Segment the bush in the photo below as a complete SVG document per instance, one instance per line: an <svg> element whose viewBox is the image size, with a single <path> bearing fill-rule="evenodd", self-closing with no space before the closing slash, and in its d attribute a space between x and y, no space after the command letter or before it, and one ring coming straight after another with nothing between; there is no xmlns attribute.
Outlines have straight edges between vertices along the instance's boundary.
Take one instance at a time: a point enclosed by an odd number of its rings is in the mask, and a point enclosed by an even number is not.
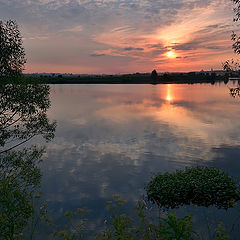
<svg viewBox="0 0 240 240"><path fill-rule="evenodd" d="M179 170L174 173L165 173L156 175L149 183L147 186L147 195L149 200L154 203L163 208L178 208L179 206L193 204L200 206L208 207L213 205L220 209L227 209L234 206L234 205L240 198L240 193L238 189L236 184L231 177L222 171L216 168L200 167L194 167L192 168L187 168L184 170Z"/></svg>
<svg viewBox="0 0 240 240"><path fill-rule="evenodd" d="M116 195L112 201L107 202L106 207L110 213L110 217L109 221L105 220L105 228L97 234L94 239L99 240L174 240L194 240L194 237L199 235L193 231L193 224L192 219L189 215L182 218L177 218L176 213L168 214L164 217L153 219L144 201L138 201L136 208L137 217L134 218L126 213L122 207L126 203L117 196ZM68 224L61 230L54 230L54 239L65 240L89 239L85 231L84 221L80 220L80 224L73 224L77 222L75 218L82 215L82 211L78 211L74 212L68 212L64 215L68 218Z"/></svg>

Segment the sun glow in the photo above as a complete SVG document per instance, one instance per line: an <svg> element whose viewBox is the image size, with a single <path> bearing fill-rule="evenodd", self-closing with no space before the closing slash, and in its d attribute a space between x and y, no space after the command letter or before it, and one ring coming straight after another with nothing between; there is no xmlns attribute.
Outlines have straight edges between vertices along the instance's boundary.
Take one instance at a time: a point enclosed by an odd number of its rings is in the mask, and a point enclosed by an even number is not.
<svg viewBox="0 0 240 240"><path fill-rule="evenodd" d="M166 55L167 57L172 59L175 58L176 58L176 53L173 51L171 50L167 52Z"/></svg>

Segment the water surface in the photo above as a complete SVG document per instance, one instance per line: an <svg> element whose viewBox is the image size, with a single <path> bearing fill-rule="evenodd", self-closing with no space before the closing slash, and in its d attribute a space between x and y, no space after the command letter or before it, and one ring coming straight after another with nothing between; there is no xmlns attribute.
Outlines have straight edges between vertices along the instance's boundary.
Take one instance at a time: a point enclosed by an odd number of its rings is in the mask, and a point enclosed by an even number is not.
<svg viewBox="0 0 240 240"><path fill-rule="evenodd" d="M132 206L137 199L143 199L145 192L144 188L154 173L183 169L187 166L204 165L217 166L229 173L238 181L240 177L240 120L240 99L230 97L228 86L220 85L195 84L197 85L58 85L51 85L51 96L52 106L48 116L57 121L58 125L55 138L47 147L47 153L42 164L43 176L42 186L43 195L56 219L60 223L65 210L78 208L84 206L88 208L89 228L90 232L101 227L107 214L103 204L115 194L118 194ZM194 221L207 222L208 216L213 215L214 219L209 222L221 219L233 220L237 215L237 210L231 210L226 213L222 211L217 212L213 209L206 209L199 211L194 208L184 208L184 210L180 209L179 214L189 213L194 215ZM205 223L200 228L205 228Z"/></svg>

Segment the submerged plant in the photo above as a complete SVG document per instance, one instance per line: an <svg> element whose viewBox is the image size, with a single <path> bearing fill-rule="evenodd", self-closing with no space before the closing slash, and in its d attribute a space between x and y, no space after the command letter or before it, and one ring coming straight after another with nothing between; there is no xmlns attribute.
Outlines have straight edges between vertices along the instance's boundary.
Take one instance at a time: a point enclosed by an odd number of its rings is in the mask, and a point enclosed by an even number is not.
<svg viewBox="0 0 240 240"><path fill-rule="evenodd" d="M226 230L223 223L221 221L218 225L216 232L217 234L216 240L230 240L230 238L229 234Z"/></svg>
<svg viewBox="0 0 240 240"><path fill-rule="evenodd" d="M165 240L169 239L184 240L194 240L193 235L197 236L196 232L193 231L193 226L192 217L190 216L186 216L182 218L177 218L176 213L175 211L175 213L167 215L167 218L161 218L161 219L163 223L161 227L158 229L160 229L160 233L161 239Z"/></svg>
<svg viewBox="0 0 240 240"><path fill-rule="evenodd" d="M115 201L110 203L107 207L111 213L111 221L107 225L104 231L97 235L97 240L137 240L194 240L194 236L198 236L193 230L193 224L191 216L186 216L182 218L178 218L175 213L171 214L167 214L167 216L156 219L152 219L151 215L149 218L149 209L147 209L145 201L138 201L136 208L137 218L132 218L126 214L116 214L116 212L123 203L120 199L115 199Z"/></svg>
<svg viewBox="0 0 240 240"><path fill-rule="evenodd" d="M54 230L53 237L59 239L72 240L77 239L79 240L84 239L84 236L86 232L85 225L84 226L85 220L81 218L87 213L86 212L84 209L78 209L74 211L67 211L65 212L65 216L68 221L68 222L65 226L64 224L64 228L59 230ZM81 217L77 224L73 222L80 216Z"/></svg>
<svg viewBox="0 0 240 240"><path fill-rule="evenodd" d="M213 205L220 209L227 209L234 206L236 202L240 199L240 194L236 184L231 177L222 171L216 168L201 167L186 168L185 170L179 170L174 173L165 173L156 175L149 183L147 186L147 195L149 200L154 203L163 208L178 208L179 206L193 204L195 205L208 207Z"/></svg>

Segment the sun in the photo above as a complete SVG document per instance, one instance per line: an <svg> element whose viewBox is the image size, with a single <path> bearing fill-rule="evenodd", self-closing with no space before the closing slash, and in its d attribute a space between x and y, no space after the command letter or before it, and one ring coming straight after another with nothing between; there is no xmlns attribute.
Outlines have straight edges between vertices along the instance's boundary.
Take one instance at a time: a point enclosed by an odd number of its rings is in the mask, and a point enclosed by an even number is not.
<svg viewBox="0 0 240 240"><path fill-rule="evenodd" d="M174 51L171 50L167 52L166 55L167 57L172 59L177 57L176 56L176 55Z"/></svg>

